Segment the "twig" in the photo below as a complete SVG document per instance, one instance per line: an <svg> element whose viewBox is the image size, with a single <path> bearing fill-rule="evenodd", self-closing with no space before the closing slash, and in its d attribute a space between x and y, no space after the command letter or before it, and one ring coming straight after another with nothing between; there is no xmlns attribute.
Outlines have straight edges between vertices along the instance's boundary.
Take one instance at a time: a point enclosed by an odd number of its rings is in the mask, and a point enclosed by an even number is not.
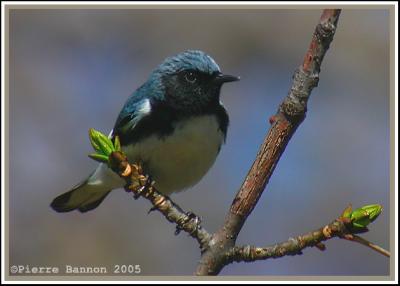
<svg viewBox="0 0 400 286"><path fill-rule="evenodd" d="M212 246L204 252L195 273L197 275L214 275L218 274L225 264L225 259L224 254L231 249L235 245L236 239L244 223L256 205L290 139L305 117L307 109L307 102L312 90L318 83L320 67L325 54L329 47L335 33L338 20L341 9L325 9L316 28L311 42L302 64L295 73L293 79L293 83L288 95L281 104L276 114L270 118L271 127L243 184L233 201L230 209L226 217L224 225L214 234L210 243Z"/></svg>
<svg viewBox="0 0 400 286"><path fill-rule="evenodd" d="M167 220L177 225L177 233L182 230L186 232L198 241L202 252L206 249L211 238L211 235L200 225L200 221L198 217L190 213L185 212L168 197L163 195L157 191L152 182L149 178L145 176L140 166L128 163L126 156L122 153L117 151L110 154L110 167L122 178L126 181L125 191L134 193L134 198L143 197L150 201L153 206L150 211L156 210L163 214Z"/></svg>
<svg viewBox="0 0 400 286"><path fill-rule="evenodd" d="M308 247L316 247L324 252L325 246L322 242L336 237L360 243L384 255L389 257L390 253L384 249L354 234L349 233L349 229L345 222L339 218L331 223L317 230L296 237L280 243L265 247L257 247L248 245L242 246L236 246L232 248L225 254L226 264L233 262L250 262L258 260L266 260L272 258L277 258L288 255L302 255L302 250Z"/></svg>
<svg viewBox="0 0 400 286"><path fill-rule="evenodd" d="M390 257L390 252L375 244L357 235L353 234L346 237L345 238L345 239L359 243L370 248L379 253L388 257Z"/></svg>

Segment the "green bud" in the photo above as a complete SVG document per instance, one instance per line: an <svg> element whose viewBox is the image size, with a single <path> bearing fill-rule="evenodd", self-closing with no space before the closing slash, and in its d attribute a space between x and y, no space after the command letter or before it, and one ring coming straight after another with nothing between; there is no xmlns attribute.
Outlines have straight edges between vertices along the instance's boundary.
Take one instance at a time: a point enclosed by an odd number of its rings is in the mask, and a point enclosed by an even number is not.
<svg viewBox="0 0 400 286"><path fill-rule="evenodd" d="M96 151L98 153L107 156L109 156L110 153L114 151L114 147L110 139L106 136L100 132L92 128L89 131L90 140L93 147Z"/></svg>
<svg viewBox="0 0 400 286"><path fill-rule="evenodd" d="M382 210L382 206L377 204L373 204L375 205L367 205L353 211L350 216L351 221L353 226L355 227L364 228L366 227L378 217Z"/></svg>
<svg viewBox="0 0 400 286"><path fill-rule="evenodd" d="M98 138L97 142L101 149L102 153L103 154L107 156L108 156L114 151L114 147L111 140L104 135L105 134L99 133L101 134Z"/></svg>
<svg viewBox="0 0 400 286"><path fill-rule="evenodd" d="M361 215L359 216L352 216L352 224L354 227L363 228L367 227L367 226L370 222L368 215Z"/></svg>
<svg viewBox="0 0 400 286"><path fill-rule="evenodd" d="M97 139L95 139L99 136L98 135L99 132L92 128L89 129L89 134L90 142L92 146L95 150L96 151L100 151L100 147L97 143Z"/></svg>
<svg viewBox="0 0 400 286"><path fill-rule="evenodd" d="M372 222L381 214L383 207L381 205L377 204L372 204L374 205L367 205L362 207L362 209L366 211L368 213L370 221Z"/></svg>

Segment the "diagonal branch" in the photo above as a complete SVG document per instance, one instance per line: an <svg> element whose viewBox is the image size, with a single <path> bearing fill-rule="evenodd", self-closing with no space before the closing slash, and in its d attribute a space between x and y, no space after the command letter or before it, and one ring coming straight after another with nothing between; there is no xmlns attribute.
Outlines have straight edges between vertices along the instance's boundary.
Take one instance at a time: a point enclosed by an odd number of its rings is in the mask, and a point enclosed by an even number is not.
<svg viewBox="0 0 400 286"><path fill-rule="evenodd" d="M196 271L196 275L217 275L224 266L224 253L234 246L238 235L247 218L255 207L289 141L297 128L305 118L307 109L307 102L310 96L312 89L318 85L320 68L322 61L335 33L338 20L341 10L339 9L325 9L314 32L309 48L304 58L303 63L296 71L293 78L293 83L288 95L281 104L276 114L270 118L271 127L243 184L233 201L230 209L226 217L224 225L213 235L212 242L213 247L211 247L203 254Z"/></svg>
<svg viewBox="0 0 400 286"><path fill-rule="evenodd" d="M163 214L168 221L177 225L176 234L178 234L181 230L186 232L198 241L202 252L206 249L210 240L211 236L200 224L200 219L192 213L186 213L168 197L158 192L153 185L153 182L143 172L140 166L129 163L126 156L122 152L115 151L110 154L109 161L110 168L126 181L125 191L134 193L135 200L136 198L143 197L150 201L153 206L150 211L156 210Z"/></svg>
<svg viewBox="0 0 400 286"><path fill-rule="evenodd" d="M246 218L250 215L267 184L274 170L276 165L284 151L287 144L298 127L305 118L307 109L307 102L311 94L312 89L317 86L319 78L320 66L332 40L335 32L340 10L324 10L319 23L316 28L309 48L307 52L302 65L296 71L293 78L293 83L288 95L281 104L276 115L270 119L272 126L241 188L237 194L231 206L230 213L241 218L237 224L243 224Z"/></svg>

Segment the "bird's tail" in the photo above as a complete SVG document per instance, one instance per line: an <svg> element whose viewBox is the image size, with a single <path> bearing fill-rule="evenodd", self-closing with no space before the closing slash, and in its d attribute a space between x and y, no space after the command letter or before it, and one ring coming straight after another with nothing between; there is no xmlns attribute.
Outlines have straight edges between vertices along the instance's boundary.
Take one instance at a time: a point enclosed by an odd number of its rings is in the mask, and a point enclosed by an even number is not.
<svg viewBox="0 0 400 286"><path fill-rule="evenodd" d="M86 212L95 208L101 203L111 190L105 189L100 185L92 185L88 184L86 179L86 181L75 187L71 190L57 197L52 201L51 206L55 211L60 212L68 212L77 209L81 212Z"/></svg>
<svg viewBox="0 0 400 286"><path fill-rule="evenodd" d="M71 190L55 198L50 205L56 212L68 212L76 209L82 212L86 212L99 206L112 189L119 187L119 178L115 178L116 175L109 171L107 167L100 164L96 171L89 176L86 180L76 186Z"/></svg>

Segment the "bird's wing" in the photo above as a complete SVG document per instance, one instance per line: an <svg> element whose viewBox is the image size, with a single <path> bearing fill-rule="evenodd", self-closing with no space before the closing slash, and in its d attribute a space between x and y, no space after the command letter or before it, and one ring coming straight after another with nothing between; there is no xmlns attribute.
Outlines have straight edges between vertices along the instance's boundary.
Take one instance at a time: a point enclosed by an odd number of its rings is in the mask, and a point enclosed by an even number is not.
<svg viewBox="0 0 400 286"><path fill-rule="evenodd" d="M151 104L149 99L145 97L137 96L139 94L133 94L128 100L125 104L118 117L114 126L112 133L112 138L116 135L120 136L121 142L122 144L124 137L128 137L133 131L135 127L141 119L149 115L151 111Z"/></svg>

